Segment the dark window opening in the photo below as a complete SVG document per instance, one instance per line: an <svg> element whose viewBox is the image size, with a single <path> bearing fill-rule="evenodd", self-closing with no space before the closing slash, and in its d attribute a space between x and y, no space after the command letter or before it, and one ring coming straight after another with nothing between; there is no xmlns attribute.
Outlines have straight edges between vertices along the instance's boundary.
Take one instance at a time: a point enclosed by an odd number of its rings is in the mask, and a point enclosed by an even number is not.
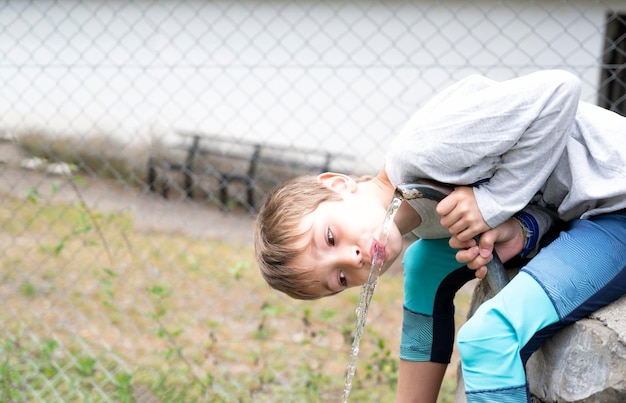
<svg viewBox="0 0 626 403"><path fill-rule="evenodd" d="M603 53L602 56L602 66L599 90L599 94L598 105L618 113L626 117L626 14L613 12L609 12L606 16L606 28Z"/></svg>

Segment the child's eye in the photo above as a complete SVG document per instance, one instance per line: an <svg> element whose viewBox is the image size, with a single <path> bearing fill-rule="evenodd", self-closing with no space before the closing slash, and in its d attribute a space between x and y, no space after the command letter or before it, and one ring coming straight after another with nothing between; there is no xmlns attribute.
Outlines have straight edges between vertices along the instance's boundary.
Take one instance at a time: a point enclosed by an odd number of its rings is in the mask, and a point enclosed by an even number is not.
<svg viewBox="0 0 626 403"><path fill-rule="evenodd" d="M347 281L343 272L339 272L339 282L343 287L347 287Z"/></svg>
<svg viewBox="0 0 626 403"><path fill-rule="evenodd" d="M327 241L328 245L333 246L335 245L335 239L333 234L329 227L327 230L326 237L327 235Z"/></svg>

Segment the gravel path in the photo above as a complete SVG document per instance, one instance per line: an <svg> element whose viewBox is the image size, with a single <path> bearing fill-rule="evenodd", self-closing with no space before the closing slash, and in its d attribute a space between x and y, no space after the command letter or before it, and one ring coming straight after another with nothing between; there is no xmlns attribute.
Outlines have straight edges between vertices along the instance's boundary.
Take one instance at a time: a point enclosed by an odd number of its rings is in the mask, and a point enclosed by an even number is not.
<svg viewBox="0 0 626 403"><path fill-rule="evenodd" d="M183 200L166 200L156 194L113 181L87 177L84 185L81 181L75 188L66 176L46 173L46 165L41 165L35 169L22 168L25 158L14 144L4 140L0 145L0 193L24 199L35 190L41 198L48 199L55 202L71 203L83 200L90 208L105 212L130 212L134 216L136 229L142 231L175 232L197 237L217 238L243 245L251 245L254 223L254 217L244 212L236 211L225 213L215 206L200 202Z"/></svg>

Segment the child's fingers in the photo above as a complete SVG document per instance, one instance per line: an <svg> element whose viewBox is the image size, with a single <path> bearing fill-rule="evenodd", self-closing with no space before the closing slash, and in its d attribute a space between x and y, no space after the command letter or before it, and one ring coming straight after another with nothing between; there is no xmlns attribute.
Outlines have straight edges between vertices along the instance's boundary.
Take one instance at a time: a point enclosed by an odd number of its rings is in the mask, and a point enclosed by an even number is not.
<svg viewBox="0 0 626 403"><path fill-rule="evenodd" d="M453 211L456 206L457 201L455 196L454 198L454 191L438 203L436 207L436 211L440 216L444 217L448 215Z"/></svg>
<svg viewBox="0 0 626 403"><path fill-rule="evenodd" d="M478 278L483 279L486 277L487 273L488 270L486 266L483 266L477 270L476 271L475 276Z"/></svg>
<svg viewBox="0 0 626 403"><path fill-rule="evenodd" d="M469 265L476 259L480 256L478 247L475 246L467 249L463 249L459 250L456 254L456 259L459 263L463 263ZM475 266L478 267L480 266Z"/></svg>
<svg viewBox="0 0 626 403"><path fill-rule="evenodd" d="M481 234L479 242L480 255L484 257L488 257L492 255L495 245L496 240L498 235L498 230L490 230Z"/></svg>
<svg viewBox="0 0 626 403"><path fill-rule="evenodd" d="M456 254L456 259L459 263L466 264L468 268L475 270L479 270L484 267L493 259L493 255L491 251L482 250L477 246L473 246L466 249L460 249Z"/></svg>
<svg viewBox="0 0 626 403"><path fill-rule="evenodd" d="M478 246L474 238L467 240L461 240L458 238L454 236L452 236L449 241L449 244L451 248L456 249L468 249L474 246Z"/></svg>
<svg viewBox="0 0 626 403"><path fill-rule="evenodd" d="M438 203L436 210L441 217L440 223L443 227L447 228L450 233L460 239L466 241L483 232L489 229L488 225L484 221L477 204L473 193L473 189L469 187L457 187L451 194Z"/></svg>

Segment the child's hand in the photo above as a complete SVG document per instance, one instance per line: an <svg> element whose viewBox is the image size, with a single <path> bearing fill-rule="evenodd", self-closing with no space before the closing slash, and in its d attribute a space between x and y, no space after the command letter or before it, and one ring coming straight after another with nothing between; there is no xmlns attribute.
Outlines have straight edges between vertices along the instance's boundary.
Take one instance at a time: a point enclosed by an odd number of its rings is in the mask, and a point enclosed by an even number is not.
<svg viewBox="0 0 626 403"><path fill-rule="evenodd" d="M493 258L492 252L495 244L496 251L502 262L506 262L522 251L525 242L523 228L518 220L511 218L502 224L492 229L485 232L481 235L479 245L473 240L467 241L462 241L455 237L450 238L449 244L452 248L461 249L456 255L457 261L465 264L471 269L476 270L476 277L484 278L487 273L487 265Z"/></svg>
<svg viewBox="0 0 626 403"><path fill-rule="evenodd" d="M491 229L484 220L476 202L472 187L461 186L458 187L438 204L436 210L438 214L442 217L440 222L443 227L447 228L451 235L461 241L469 241L476 236Z"/></svg>

